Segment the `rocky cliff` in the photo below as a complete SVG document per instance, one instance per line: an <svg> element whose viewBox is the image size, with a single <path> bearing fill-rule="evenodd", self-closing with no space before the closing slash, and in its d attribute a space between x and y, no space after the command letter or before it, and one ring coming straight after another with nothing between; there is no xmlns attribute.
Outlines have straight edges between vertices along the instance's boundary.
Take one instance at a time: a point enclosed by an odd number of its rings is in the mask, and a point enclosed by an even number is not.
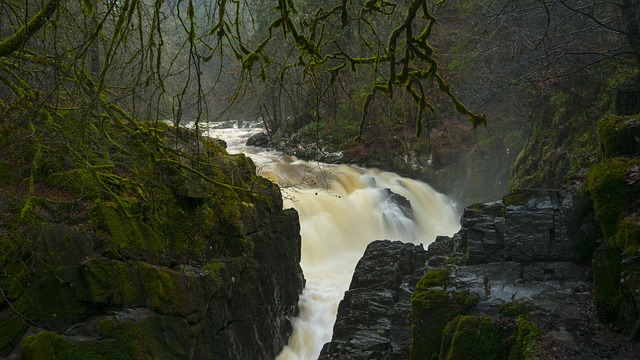
<svg viewBox="0 0 640 360"><path fill-rule="evenodd" d="M67 114L33 117L30 126L18 126L22 117L9 118L0 129L0 336L0 358L13 359L273 359L286 342L291 331L288 317L293 316L304 281L300 267L300 241L298 217L294 210L283 210L280 191L274 184L256 175L252 161L242 155L229 156L219 142L199 137L197 133L160 124L141 124L122 119L91 123L71 111Z"/></svg>
<svg viewBox="0 0 640 360"><path fill-rule="evenodd" d="M598 322L595 315L595 289L589 256L602 237L590 202L566 192L546 190L524 190L509 194L502 201L475 205L465 210L461 220L461 230L452 237L439 237L425 253L421 246L385 241L371 243L356 268L351 286L340 305L332 341L323 348L322 359L481 359L555 359L634 359L634 346L625 335Z"/></svg>

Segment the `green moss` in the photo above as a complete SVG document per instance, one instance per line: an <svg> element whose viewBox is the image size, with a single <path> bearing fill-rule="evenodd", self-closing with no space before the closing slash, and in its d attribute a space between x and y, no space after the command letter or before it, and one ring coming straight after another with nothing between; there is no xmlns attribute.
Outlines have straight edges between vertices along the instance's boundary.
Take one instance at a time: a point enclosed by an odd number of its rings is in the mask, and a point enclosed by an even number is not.
<svg viewBox="0 0 640 360"><path fill-rule="evenodd" d="M9 314L5 313L0 315L0 356L10 351L18 342L25 332L28 326L21 318L13 314Z"/></svg>
<svg viewBox="0 0 640 360"><path fill-rule="evenodd" d="M501 304L499 308L499 312L502 316L511 317L516 317L525 314L529 313L533 308L533 303L529 300L512 300L514 301L505 302Z"/></svg>
<svg viewBox="0 0 640 360"><path fill-rule="evenodd" d="M183 293L186 289L181 288L179 285L181 275L179 272L160 266L156 266L143 262L138 263L140 277L144 291L147 305L156 311L165 314L180 315L187 316L189 312L183 309L189 305L187 299L187 294Z"/></svg>
<svg viewBox="0 0 640 360"><path fill-rule="evenodd" d="M596 310L599 319L606 323L613 323L617 318L621 300L620 287L621 260L619 251L608 246L603 246L597 250L594 255L593 266L595 289Z"/></svg>
<svg viewBox="0 0 640 360"><path fill-rule="evenodd" d="M440 269L438 270L429 270L421 277L416 286L416 291L425 290L431 287L439 286L443 287L450 282L450 275L448 270L444 269Z"/></svg>
<svg viewBox="0 0 640 360"><path fill-rule="evenodd" d="M499 202L493 202L491 203L476 203L471 205L466 209L476 213L481 214L485 214L493 216L500 217L504 216L504 207L503 203ZM473 217L472 213L468 215Z"/></svg>
<svg viewBox="0 0 640 360"><path fill-rule="evenodd" d="M41 331L35 335L27 337L24 340L23 360L48 360L77 359L74 353L75 345L67 339L51 331Z"/></svg>
<svg viewBox="0 0 640 360"><path fill-rule="evenodd" d="M532 189L512 189L507 196L503 197L503 202L504 206L525 206L529 201L535 195L538 190Z"/></svg>
<svg viewBox="0 0 640 360"><path fill-rule="evenodd" d="M97 199L102 193L102 187L93 174L84 169L72 169L72 170L60 172L56 172L49 175L46 180L49 184L69 192L78 198L82 198Z"/></svg>
<svg viewBox="0 0 640 360"><path fill-rule="evenodd" d="M637 253L640 248L640 227L635 219L631 218L624 218L618 225L616 234L610 242L614 247L620 249L624 252L631 254Z"/></svg>
<svg viewBox="0 0 640 360"><path fill-rule="evenodd" d="M443 332L443 336L440 355L439 359L453 360L500 359L504 359L508 353L509 348L508 344L505 340L507 331L493 321L490 317L458 316L447 324Z"/></svg>
<svg viewBox="0 0 640 360"><path fill-rule="evenodd" d="M96 258L88 261L81 265L79 270L84 284L76 284L79 299L97 304L102 304L112 306L116 305L125 306L142 305L141 297L143 298L142 290L140 289L137 271L130 264L115 260L111 260L106 258Z"/></svg>
<svg viewBox="0 0 640 360"><path fill-rule="evenodd" d="M98 324L98 329L102 336L101 340L82 343L75 343L62 336L50 331L43 331L24 339L24 345L23 360L155 360L184 358L185 354L181 353L179 346L171 347L165 341L164 335L158 332L162 326L152 317L135 322L104 320Z"/></svg>
<svg viewBox="0 0 640 360"><path fill-rule="evenodd" d="M213 294L220 295L220 291L224 285L224 279L222 273L226 268L226 264L221 261L211 263L207 264L203 267L203 271L207 279L207 283L209 287L209 291Z"/></svg>
<svg viewBox="0 0 640 360"><path fill-rule="evenodd" d="M453 319L458 315L467 313L471 308L477 304L477 299L466 293L456 292L452 292L436 289L416 290L412 296L412 317L413 315L412 332L411 359L416 360L421 359L438 359L443 335L443 331L447 323Z"/></svg>
<svg viewBox="0 0 640 360"><path fill-rule="evenodd" d="M603 162L594 166L589 170L587 186L594 200L594 206L598 220L600 221L605 237L610 241L615 235L617 227L623 213L632 202L636 198L640 195L640 182L628 182L628 174L640 165L640 161L622 158L614 158Z"/></svg>
<svg viewBox="0 0 640 360"><path fill-rule="evenodd" d="M538 328L527 320L527 318L523 316L518 316L518 325L508 357L508 360L531 360L536 358L541 353L536 342L540 332Z"/></svg>
<svg viewBox="0 0 640 360"><path fill-rule="evenodd" d="M610 116L599 121L597 126L598 136L605 158L611 158L616 156L635 155L640 153L640 117L636 115L634 116Z"/></svg>
<svg viewBox="0 0 640 360"><path fill-rule="evenodd" d="M156 258L161 256L167 252L166 243L158 236L157 232L148 225L143 222L143 216L135 209L129 206L129 210L125 212L121 205L111 202L101 202L97 204L96 210L97 216L93 221L97 227L105 230L110 236L110 240L107 246L108 250L113 253L125 258L142 259Z"/></svg>

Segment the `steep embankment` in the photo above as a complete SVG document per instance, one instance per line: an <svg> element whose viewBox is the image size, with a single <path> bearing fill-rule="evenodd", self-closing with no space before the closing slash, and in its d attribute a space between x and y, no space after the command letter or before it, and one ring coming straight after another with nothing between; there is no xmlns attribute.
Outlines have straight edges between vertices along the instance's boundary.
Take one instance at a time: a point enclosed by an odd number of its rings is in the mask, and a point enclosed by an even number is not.
<svg viewBox="0 0 640 360"><path fill-rule="evenodd" d="M300 244L298 216L294 210L282 210L281 192L274 184L256 175L252 161L242 155L229 156L219 142L159 123L143 125L114 114L104 119L86 119L80 111L30 113L28 105L6 109L7 118L0 127L0 344L0 355L30 359L273 359L286 342L291 329L287 317L293 315L304 280L299 266Z"/></svg>

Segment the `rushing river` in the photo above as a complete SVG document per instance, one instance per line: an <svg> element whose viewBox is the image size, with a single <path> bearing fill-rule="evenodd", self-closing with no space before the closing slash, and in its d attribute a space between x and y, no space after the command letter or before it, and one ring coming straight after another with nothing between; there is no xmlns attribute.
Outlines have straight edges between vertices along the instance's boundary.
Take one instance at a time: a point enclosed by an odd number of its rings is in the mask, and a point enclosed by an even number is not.
<svg viewBox="0 0 640 360"><path fill-rule="evenodd" d="M356 264L369 242L380 239L398 240L426 245L434 240L437 235L450 235L459 229L459 217L452 202L424 183L401 177L393 173L344 165L331 165L304 161L273 151L245 146L247 137L263 130L248 122L233 122L221 127L219 123L207 129L209 136L220 138L226 141L230 153L245 153L253 159L260 174L279 184L283 190L285 208L294 207L300 214L302 245L301 265L306 279L306 285L299 302L299 316L291 319L294 331L288 345L276 359L280 360L316 360L324 344L330 342L338 305L349 285ZM386 188L410 200L415 221L395 202L390 200Z"/></svg>

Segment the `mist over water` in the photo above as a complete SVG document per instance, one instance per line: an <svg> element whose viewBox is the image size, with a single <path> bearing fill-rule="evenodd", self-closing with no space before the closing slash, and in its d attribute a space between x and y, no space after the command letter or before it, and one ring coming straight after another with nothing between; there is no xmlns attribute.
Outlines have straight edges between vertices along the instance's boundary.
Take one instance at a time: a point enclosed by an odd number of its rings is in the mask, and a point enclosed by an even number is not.
<svg viewBox="0 0 640 360"><path fill-rule="evenodd" d="M453 203L426 184L383 171L344 165L332 165L302 161L273 151L243 146L250 134L263 130L258 128L209 129L209 136L223 138L227 143L229 153L244 152L254 160L260 174L279 184L283 190L285 208L294 207L300 214L302 245L301 265L307 282L299 302L299 316L291 319L294 331L288 345L276 359L281 360L316 360L325 342L330 341L338 305L349 285L356 264L371 241L385 239L416 243L429 244L438 235L451 235L459 229L459 217ZM386 188L410 201L412 213L390 194Z"/></svg>

